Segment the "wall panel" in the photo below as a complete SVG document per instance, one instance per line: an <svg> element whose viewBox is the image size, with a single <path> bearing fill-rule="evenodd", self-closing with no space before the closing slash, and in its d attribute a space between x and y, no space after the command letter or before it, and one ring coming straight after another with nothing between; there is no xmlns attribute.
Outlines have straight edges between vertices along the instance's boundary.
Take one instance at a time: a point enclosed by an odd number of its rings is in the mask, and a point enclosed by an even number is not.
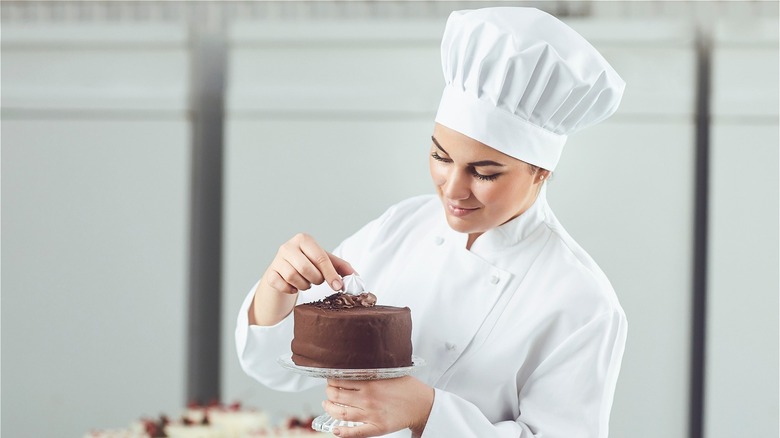
<svg viewBox="0 0 780 438"><path fill-rule="evenodd" d="M123 427L143 416L178 412L184 403L189 160L190 126L188 119L188 59L185 30L178 26L139 26L121 30L100 26L3 26L2 173L3 231L2 260L2 287L3 409L2 436L81 436L93 428Z"/></svg>
<svg viewBox="0 0 780 438"><path fill-rule="evenodd" d="M780 327L778 321L780 279L779 274L780 258L778 246L779 198L780 137L778 133L778 84L780 60L778 56L778 21L768 20L722 21L715 28L712 59L713 81L710 172L710 189L705 409L705 432L707 438L722 438L736 436L777 436L779 424L778 377L778 350Z"/></svg>
<svg viewBox="0 0 780 438"><path fill-rule="evenodd" d="M664 437L688 437L689 377L690 370L694 209L694 180L696 63L694 40L691 30L681 21L625 20L614 21L578 20L571 24L597 47L628 84L618 113L605 123L571 136L556 172L548 183L551 205L568 231L592 256L608 276L627 315L628 337L612 413L610 436L630 438L653 437L659 433L657 428L644 426L650 424L663 425Z"/></svg>

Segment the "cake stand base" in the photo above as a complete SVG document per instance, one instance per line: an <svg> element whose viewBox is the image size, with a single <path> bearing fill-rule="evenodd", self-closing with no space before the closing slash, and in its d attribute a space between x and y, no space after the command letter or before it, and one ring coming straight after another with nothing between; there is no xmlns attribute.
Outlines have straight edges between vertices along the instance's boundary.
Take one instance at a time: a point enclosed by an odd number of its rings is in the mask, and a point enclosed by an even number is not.
<svg viewBox="0 0 780 438"><path fill-rule="evenodd" d="M314 419L312 424L312 428L317 431L331 433L337 427L353 427L365 424L361 422L355 422L340 420L333 418L327 413L321 415Z"/></svg>

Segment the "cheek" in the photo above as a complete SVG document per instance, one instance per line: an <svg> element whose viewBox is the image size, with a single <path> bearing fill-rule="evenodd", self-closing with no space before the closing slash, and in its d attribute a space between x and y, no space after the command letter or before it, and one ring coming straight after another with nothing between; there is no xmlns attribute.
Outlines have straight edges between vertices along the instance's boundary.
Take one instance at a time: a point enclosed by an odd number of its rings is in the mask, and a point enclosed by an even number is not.
<svg viewBox="0 0 780 438"><path fill-rule="evenodd" d="M478 200L484 205L492 204L498 202L500 203L501 191L500 189L496 190L495 183L480 183L473 186L472 192L473 196Z"/></svg>
<svg viewBox="0 0 780 438"><path fill-rule="evenodd" d="M432 180L435 186L442 186L446 181L446 174L444 170L440 164L432 159L429 162L429 169Z"/></svg>
<svg viewBox="0 0 780 438"><path fill-rule="evenodd" d="M495 182L479 184L473 191L475 197L481 201L485 205L489 204L500 209L511 209L515 208L515 204L519 201L520 194L516 187L512 184L507 184L508 180Z"/></svg>

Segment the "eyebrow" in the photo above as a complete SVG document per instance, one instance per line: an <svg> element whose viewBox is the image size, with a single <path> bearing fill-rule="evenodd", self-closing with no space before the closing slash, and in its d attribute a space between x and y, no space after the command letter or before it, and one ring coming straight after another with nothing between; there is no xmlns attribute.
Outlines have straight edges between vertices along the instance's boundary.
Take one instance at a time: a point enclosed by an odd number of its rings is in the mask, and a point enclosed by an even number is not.
<svg viewBox="0 0 780 438"><path fill-rule="evenodd" d="M505 165L491 160L482 160L479 161L467 163L468 165L473 167L490 166L494 166L505 167ZM449 155L449 154L439 143L433 135L431 138L436 147L446 154Z"/></svg>

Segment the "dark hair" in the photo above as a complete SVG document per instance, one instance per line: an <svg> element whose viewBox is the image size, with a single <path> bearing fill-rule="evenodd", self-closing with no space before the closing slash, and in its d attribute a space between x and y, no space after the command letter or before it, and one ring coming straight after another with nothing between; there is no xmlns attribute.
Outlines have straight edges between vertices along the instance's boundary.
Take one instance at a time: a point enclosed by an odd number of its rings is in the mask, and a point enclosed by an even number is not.
<svg viewBox="0 0 780 438"><path fill-rule="evenodd" d="M534 165L526 162L526 163L529 167L531 174L535 174L541 170L543 169L539 166Z"/></svg>

